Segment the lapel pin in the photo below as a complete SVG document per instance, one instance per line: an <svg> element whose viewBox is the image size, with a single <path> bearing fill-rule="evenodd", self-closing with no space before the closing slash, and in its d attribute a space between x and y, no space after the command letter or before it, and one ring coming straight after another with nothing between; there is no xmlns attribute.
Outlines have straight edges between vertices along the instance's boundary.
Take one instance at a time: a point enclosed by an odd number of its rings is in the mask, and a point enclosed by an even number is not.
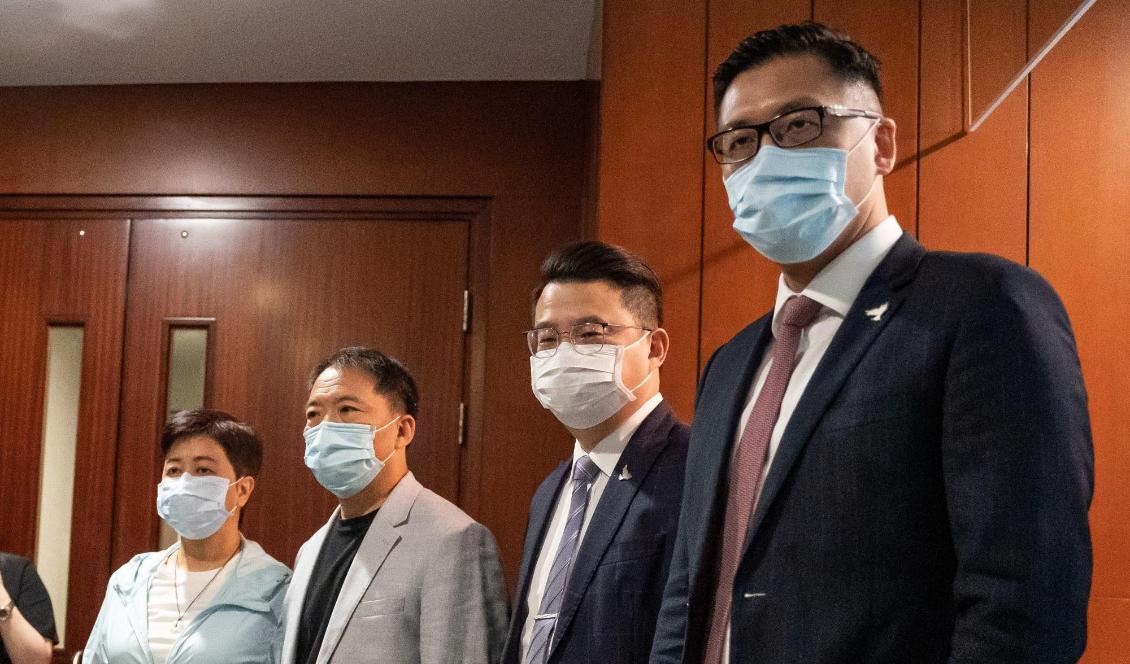
<svg viewBox="0 0 1130 664"><path fill-rule="evenodd" d="M629 480L632 478L632 475L627 467L628 466L624 466L619 474L618 478L620 481Z"/></svg>
<svg viewBox="0 0 1130 664"><path fill-rule="evenodd" d="M864 311L864 314L870 318L873 322L880 322L882 317L888 309L889 302L885 302L877 307L870 309Z"/></svg>

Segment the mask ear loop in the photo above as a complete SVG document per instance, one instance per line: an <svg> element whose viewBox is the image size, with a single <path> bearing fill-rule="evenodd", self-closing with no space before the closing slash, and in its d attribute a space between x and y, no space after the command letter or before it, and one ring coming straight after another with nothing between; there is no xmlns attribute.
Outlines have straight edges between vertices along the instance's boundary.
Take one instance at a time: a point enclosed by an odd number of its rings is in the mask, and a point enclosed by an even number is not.
<svg viewBox="0 0 1130 664"><path fill-rule="evenodd" d="M375 435L393 424L403 418L403 414L395 417L387 423L378 428L373 430L374 442L375 444ZM381 462L382 467L394 456L397 451L395 445L394 448L385 459L382 460L378 458L376 459Z"/></svg>
<svg viewBox="0 0 1130 664"><path fill-rule="evenodd" d="M246 479L250 475L245 475L238 478L234 481L229 483L229 488L236 485L244 479ZM235 514L236 510L242 508L238 503L238 499L236 499L236 503L234 507L230 510L228 512L229 517ZM226 496L225 498L225 509L226 507Z"/></svg>
<svg viewBox="0 0 1130 664"><path fill-rule="evenodd" d="M635 398L635 392L641 387L648 382L655 373L656 370L653 370L647 374L641 382L634 387L629 390Z"/></svg>
<svg viewBox="0 0 1130 664"><path fill-rule="evenodd" d="M860 146L862 142L872 130L879 126L883 118L881 117L874 121L864 133L847 152L848 157ZM878 174L873 176L872 182L866 194L854 205L858 208L869 198L875 189L878 181Z"/></svg>
<svg viewBox="0 0 1130 664"><path fill-rule="evenodd" d="M387 428L399 420L402 419L403 415L400 415L395 417L384 425L378 428L373 429L373 433L375 434Z"/></svg>
<svg viewBox="0 0 1130 664"><path fill-rule="evenodd" d="M864 133L846 153L849 155L854 152L871 131L877 127L881 122L885 118L881 117L874 120L867 130Z"/></svg>
<svg viewBox="0 0 1130 664"><path fill-rule="evenodd" d="M655 373L656 370L653 370L647 374L642 381L638 383L635 387L630 388L623 387L635 400L635 392L641 387L648 382ZM623 347L625 350L646 338L650 337L654 330L647 330L645 335L641 336L640 338L628 345ZM622 385L622 381L618 378L618 382Z"/></svg>

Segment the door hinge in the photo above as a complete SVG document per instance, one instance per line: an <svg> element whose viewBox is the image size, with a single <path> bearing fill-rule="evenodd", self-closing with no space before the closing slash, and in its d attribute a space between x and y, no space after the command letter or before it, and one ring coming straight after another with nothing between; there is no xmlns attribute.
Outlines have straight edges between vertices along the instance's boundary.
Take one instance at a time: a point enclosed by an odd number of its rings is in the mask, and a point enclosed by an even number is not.
<svg viewBox="0 0 1130 664"><path fill-rule="evenodd" d="M465 443L465 416L466 410L464 402L460 402L459 407L458 441L458 446L463 446Z"/></svg>
<svg viewBox="0 0 1130 664"><path fill-rule="evenodd" d="M462 331L466 333L470 328L471 302L471 295L469 290L464 290L463 297Z"/></svg>

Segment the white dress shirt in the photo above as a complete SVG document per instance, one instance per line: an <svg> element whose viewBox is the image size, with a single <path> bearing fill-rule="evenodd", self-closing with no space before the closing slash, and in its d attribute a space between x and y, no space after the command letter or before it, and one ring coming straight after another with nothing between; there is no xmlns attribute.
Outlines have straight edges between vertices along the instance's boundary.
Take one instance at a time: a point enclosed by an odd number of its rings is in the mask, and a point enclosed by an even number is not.
<svg viewBox="0 0 1130 664"><path fill-rule="evenodd" d="M579 441L575 441L571 465L566 474L565 482L559 493L552 517L535 564L527 598L527 615L522 633L521 660L524 661L533 633L535 616L540 613L540 606L553 562L566 526L568 510L572 492L572 469L580 458L586 454ZM577 545L581 546L593 513L616 465L627 444L643 422L663 400L662 395L657 393L619 427L599 442L588 455L601 472L592 485Z"/></svg>
<svg viewBox="0 0 1130 664"><path fill-rule="evenodd" d="M866 281L904 233L893 215L889 217L851 245L820 271L803 291L795 293L786 285L783 274L779 279L778 289L772 323L774 337L779 327L778 317L785 303L791 296L804 295L823 305L812 323L802 331L797 353L797 361L785 392L778 417L771 436L767 457L761 476L758 496L770 469L781 439L791 417L816 369ZM734 451L749 420L755 403L769 372L775 341L769 341L735 432ZM723 647L723 662L729 663L729 633Z"/></svg>

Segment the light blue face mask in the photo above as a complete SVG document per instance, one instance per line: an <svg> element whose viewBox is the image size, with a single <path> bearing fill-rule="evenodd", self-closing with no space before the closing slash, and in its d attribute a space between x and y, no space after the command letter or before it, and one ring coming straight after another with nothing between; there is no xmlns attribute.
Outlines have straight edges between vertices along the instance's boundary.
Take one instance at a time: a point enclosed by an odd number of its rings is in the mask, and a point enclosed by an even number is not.
<svg viewBox="0 0 1130 664"><path fill-rule="evenodd" d="M769 145L761 147L754 158L724 180L730 206L735 216L733 227L748 243L769 260L779 264L801 263L814 259L830 247L859 213L858 207L845 192L847 156L858 146L858 142L849 150L830 148L797 148L785 149ZM876 176L864 200L868 197L878 181Z"/></svg>
<svg viewBox="0 0 1130 664"><path fill-rule="evenodd" d="M331 422L325 420L304 432L305 444L304 462L320 484L340 499L347 499L365 489L377 476L395 452L395 448L384 461L376 458L373 447L375 434L397 422L402 416L398 416L378 429L366 424Z"/></svg>
<svg viewBox="0 0 1130 664"><path fill-rule="evenodd" d="M191 540L203 540L217 532L236 510L226 510L226 499L229 487L232 483L223 477L213 476L195 476L186 472L175 478L166 477L158 485L156 506L159 516L183 538Z"/></svg>

